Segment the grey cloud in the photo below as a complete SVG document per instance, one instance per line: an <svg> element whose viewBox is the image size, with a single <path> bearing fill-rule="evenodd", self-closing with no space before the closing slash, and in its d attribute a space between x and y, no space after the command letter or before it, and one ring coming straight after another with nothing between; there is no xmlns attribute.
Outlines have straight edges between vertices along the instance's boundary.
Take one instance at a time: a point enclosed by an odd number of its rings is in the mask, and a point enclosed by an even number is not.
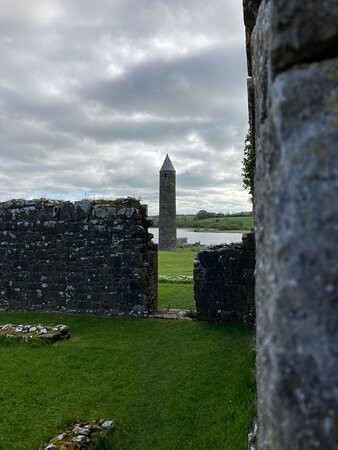
<svg viewBox="0 0 338 450"><path fill-rule="evenodd" d="M244 105L243 97L244 76L239 77L238 73L244 74L244 59L241 46L230 47L220 46L202 52L168 61L159 59L135 66L121 78L110 80L98 80L94 83L82 86L79 96L102 103L114 109L120 109L128 112L133 111L148 112L166 115L182 116L193 113L197 115L214 115L219 114L227 107L236 112L237 108Z"/></svg>
<svg viewBox="0 0 338 450"><path fill-rule="evenodd" d="M246 209L250 207L247 194L241 188L241 165L243 141L247 126L247 116L245 82L246 70L241 6L237 0L215 0L211 6L203 0L105 0L73 2L66 0L0 0L0 49L5 62L0 75L0 199L17 196L49 194L72 198L87 192L117 195L139 195L150 204L150 211L157 210L158 170L165 155L169 151L176 166L178 178L178 207L181 212L204 208Z"/></svg>

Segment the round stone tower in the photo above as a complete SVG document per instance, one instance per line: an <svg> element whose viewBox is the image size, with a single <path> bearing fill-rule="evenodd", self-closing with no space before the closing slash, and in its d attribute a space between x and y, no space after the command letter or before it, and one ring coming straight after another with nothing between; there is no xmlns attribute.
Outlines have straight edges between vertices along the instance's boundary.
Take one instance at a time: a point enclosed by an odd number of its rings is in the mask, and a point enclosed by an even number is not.
<svg viewBox="0 0 338 450"><path fill-rule="evenodd" d="M160 192L159 205L159 249L164 250L172 250L176 248L176 172L168 154L167 154L161 169L160 170L160 184L159 188Z"/></svg>

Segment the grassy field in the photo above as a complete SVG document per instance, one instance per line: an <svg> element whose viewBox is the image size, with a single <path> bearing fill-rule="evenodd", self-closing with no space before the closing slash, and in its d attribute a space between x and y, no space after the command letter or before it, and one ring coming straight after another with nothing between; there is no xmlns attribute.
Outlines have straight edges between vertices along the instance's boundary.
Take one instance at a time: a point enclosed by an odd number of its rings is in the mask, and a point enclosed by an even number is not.
<svg viewBox="0 0 338 450"><path fill-rule="evenodd" d="M158 290L159 302L158 304L159 308L169 308L180 309L195 310L194 298L193 289L193 282L187 282L183 283L179 282L163 282L159 281Z"/></svg>
<svg viewBox="0 0 338 450"><path fill-rule="evenodd" d="M198 249L194 248L188 248L186 249L178 249L174 251L159 251L158 262L158 269L159 275L175 276L178 275L193 275L193 267L194 259L197 253Z"/></svg>
<svg viewBox="0 0 338 450"><path fill-rule="evenodd" d="M194 215L178 215L176 218L176 224L178 228L190 228L201 231L215 230L222 231L246 231L251 230L252 226L252 216L237 216L221 217L217 217L198 219L198 221ZM155 227L158 227L158 216L151 217Z"/></svg>
<svg viewBox="0 0 338 450"><path fill-rule="evenodd" d="M75 315L58 315L31 313L0 313L0 323L64 323L68 325L72 336L70 340L50 345L0 342L0 450L36 450L75 419L113 419L117 430L97 449L121 449L172 450L206 449L245 450L247 446L247 434L255 413L253 401L255 390L253 373L254 356L251 350L253 329L248 326L148 319L107 318ZM194 309L192 281L159 281L159 307ZM181 249L173 252L159 251L159 275L173 277L180 275L191 275L196 249Z"/></svg>
<svg viewBox="0 0 338 450"><path fill-rule="evenodd" d="M115 420L116 430L101 449L206 449L245 450L247 446L247 435L254 413L253 399L255 387L253 378L254 356L252 352L252 329L246 326L149 319L130 319L38 314L39 313L15 314L0 313L0 323L57 323L61 321L69 326L72 336L70 340L50 345L10 344L0 346L0 449L5 450L35 450L76 418L90 419L108 418Z"/></svg>
<svg viewBox="0 0 338 450"><path fill-rule="evenodd" d="M195 309L193 290L193 281L183 281L177 280L168 282L166 281L160 280L158 285L159 295L159 308L173 308L193 310ZM194 259L198 249L189 248L191 249L179 249L175 251L159 251L159 276L163 275L173 277L180 275L192 275Z"/></svg>

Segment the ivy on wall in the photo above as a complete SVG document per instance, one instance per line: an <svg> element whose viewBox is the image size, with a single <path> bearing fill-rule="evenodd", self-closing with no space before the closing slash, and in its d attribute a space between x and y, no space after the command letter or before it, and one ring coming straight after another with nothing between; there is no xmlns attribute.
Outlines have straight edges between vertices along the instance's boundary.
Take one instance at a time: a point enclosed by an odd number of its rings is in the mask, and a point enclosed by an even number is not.
<svg viewBox="0 0 338 450"><path fill-rule="evenodd" d="M249 192L253 200L254 194L254 186L255 164L256 156L255 151L255 147L254 140L252 136L250 129L247 134L245 139L245 143L243 165L242 174L243 180L243 184L244 188L249 190Z"/></svg>

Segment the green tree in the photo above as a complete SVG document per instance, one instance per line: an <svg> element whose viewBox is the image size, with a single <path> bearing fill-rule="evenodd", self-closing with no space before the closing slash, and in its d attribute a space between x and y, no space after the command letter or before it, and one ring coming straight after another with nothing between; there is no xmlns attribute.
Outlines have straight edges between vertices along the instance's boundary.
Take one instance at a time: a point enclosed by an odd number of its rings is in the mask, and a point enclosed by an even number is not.
<svg viewBox="0 0 338 450"><path fill-rule="evenodd" d="M195 217L197 220L201 219L208 218L210 217L210 213L204 210L200 210L200 212L199 210Z"/></svg>
<svg viewBox="0 0 338 450"><path fill-rule="evenodd" d="M244 152L243 167L242 171L243 183L244 188L249 190L250 195L254 198L254 185L255 167L255 163L256 157L254 140L250 131L249 130L246 136Z"/></svg>

